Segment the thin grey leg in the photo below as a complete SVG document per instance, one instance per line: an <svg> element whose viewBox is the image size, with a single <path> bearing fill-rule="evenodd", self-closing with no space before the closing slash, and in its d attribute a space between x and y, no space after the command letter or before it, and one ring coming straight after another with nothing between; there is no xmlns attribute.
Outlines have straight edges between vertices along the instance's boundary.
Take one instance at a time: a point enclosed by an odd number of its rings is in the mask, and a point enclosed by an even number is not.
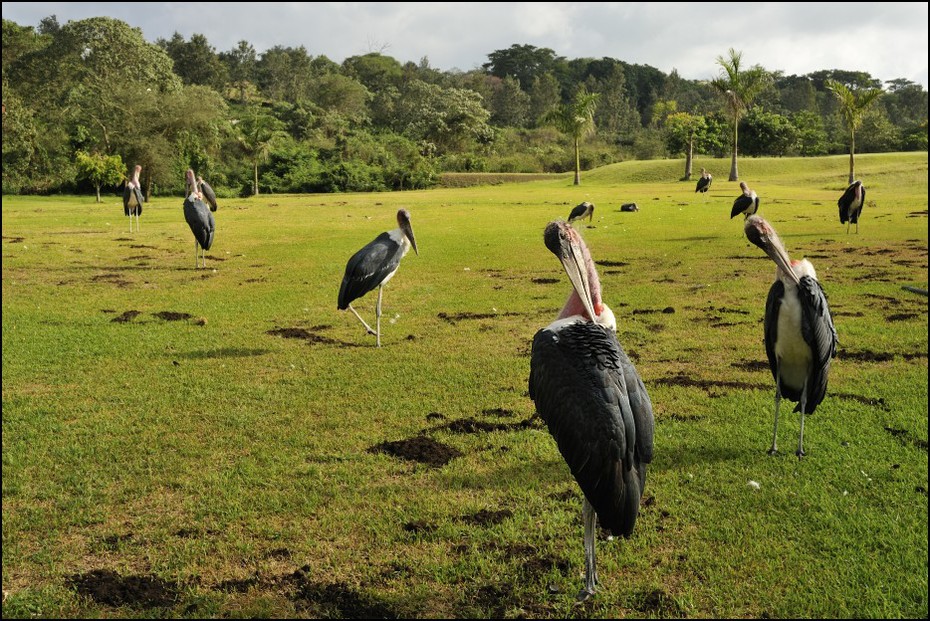
<svg viewBox="0 0 930 621"><path fill-rule="evenodd" d="M807 381L805 381L801 396L800 428L798 448L796 454L800 460L805 454L803 450L803 437L806 408L807 396Z"/></svg>
<svg viewBox="0 0 930 621"><path fill-rule="evenodd" d="M598 581L597 576L595 556L595 540L596 514L593 507L585 497L583 504L584 543L585 557L585 585L577 597L581 601L585 600L594 595L596 585Z"/></svg>
<svg viewBox="0 0 930 621"><path fill-rule="evenodd" d="M379 286L378 293L378 297L376 309L377 333L376 332L377 342L377 346L380 347L380 323L382 312L382 299L383 285Z"/></svg>
<svg viewBox="0 0 930 621"><path fill-rule="evenodd" d="M781 396L780 383L780 362L777 367L776 382L775 409L774 427L773 434L772 445L768 452L771 456L777 454L777 432L779 416Z"/></svg>
<svg viewBox="0 0 930 621"><path fill-rule="evenodd" d="M368 334L374 335L376 334L352 306L353 305L349 304L348 308L358 319L363 325L365 327Z"/></svg>

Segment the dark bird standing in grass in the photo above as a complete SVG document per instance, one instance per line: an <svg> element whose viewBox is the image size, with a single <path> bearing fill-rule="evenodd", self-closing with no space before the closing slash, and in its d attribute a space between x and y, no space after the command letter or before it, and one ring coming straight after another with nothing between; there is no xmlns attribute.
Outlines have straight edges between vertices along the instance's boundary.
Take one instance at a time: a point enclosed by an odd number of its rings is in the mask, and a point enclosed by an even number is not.
<svg viewBox="0 0 930 621"><path fill-rule="evenodd" d="M139 216L141 215L144 200L142 195L139 177L142 169L141 165L136 165L131 179L126 182L123 195L124 214L129 217L129 229L131 233L133 229L133 216L136 220L136 231L140 231L139 224Z"/></svg>
<svg viewBox="0 0 930 621"><path fill-rule="evenodd" d="M380 347L380 324L383 286L397 273L402 258L408 253L411 246L417 255L418 250L410 220L410 213L405 209L400 209L397 213L398 228L383 233L352 256L347 263L338 298L338 310L351 310L366 329L367 333L376 336L377 346ZM379 289L376 310L377 328L372 330L350 303L375 289Z"/></svg>
<svg viewBox="0 0 930 621"><path fill-rule="evenodd" d="M755 191L750 189L745 182L740 182L740 186L742 190L742 194L734 200L731 212L731 219L741 213L748 217L755 214L758 210L759 206L759 199Z"/></svg>
<svg viewBox="0 0 930 621"><path fill-rule="evenodd" d="M602 301L600 284L594 263L580 235L569 224L560 221L549 223L544 232L545 245L561 262L573 286L572 293L555 321L535 334L532 347L529 393L584 495L583 512L585 563L585 584L578 599L586 599L592 595L598 582L595 559L595 522L615 535L630 538L637 518L646 478L646 465L652 461L654 422L652 404L645 387L633 364L617 340L615 315Z"/></svg>
<svg viewBox="0 0 930 621"><path fill-rule="evenodd" d="M199 175L197 178L197 184L200 191L205 202L209 205L210 211L215 212L217 211L218 207L216 195L212 187Z"/></svg>
<svg viewBox="0 0 930 621"><path fill-rule="evenodd" d="M695 191L697 193L702 193L705 197L711 186L713 178L712 175L703 168L701 170L701 177L698 179Z"/></svg>
<svg viewBox="0 0 930 621"><path fill-rule="evenodd" d="M593 219L594 204L590 202L586 201L573 208L568 218L568 222L570 223L576 220L588 218L590 223Z"/></svg>
<svg viewBox="0 0 930 621"><path fill-rule="evenodd" d="M860 180L856 180L848 187L838 201L840 223L847 223L847 233L849 233L849 224L856 224L856 233L858 233L858 221L865 202L866 191L864 186Z"/></svg>
<svg viewBox="0 0 930 621"><path fill-rule="evenodd" d="M203 250L203 264L205 268L205 252L211 248L214 239L215 227L214 218L203 198L197 184L193 171L189 169L186 174L186 197L184 201L184 216L195 238L195 266L200 268L200 252L198 248Z"/></svg>
<svg viewBox="0 0 930 621"><path fill-rule="evenodd" d="M793 411L800 412L800 434L796 453L799 459L805 455L803 448L804 416L812 413L825 397L831 360L836 354L837 336L825 294L818 280L813 266L807 259L791 261L779 237L769 223L759 216L749 216L744 223L745 233L750 242L761 248L777 265L776 279L770 289L766 303L764 321L764 340L770 368L776 384L774 433L769 454L777 454L777 435L780 401L783 396L798 403Z"/></svg>

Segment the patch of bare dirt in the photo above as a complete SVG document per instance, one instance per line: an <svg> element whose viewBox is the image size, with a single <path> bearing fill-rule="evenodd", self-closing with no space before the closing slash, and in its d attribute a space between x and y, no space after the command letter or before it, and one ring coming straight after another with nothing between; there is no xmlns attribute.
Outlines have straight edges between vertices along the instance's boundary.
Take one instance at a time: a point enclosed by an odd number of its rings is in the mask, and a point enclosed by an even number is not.
<svg viewBox="0 0 930 621"><path fill-rule="evenodd" d="M285 328L283 327L275 328L266 332L267 334L284 338L288 338L304 340L310 343L336 345L343 347L355 347L359 345L352 343L348 343L318 334L313 330L318 329L327 328L330 326L318 326L309 330L304 328L296 327Z"/></svg>
<svg viewBox="0 0 930 621"><path fill-rule="evenodd" d="M3 236L3 240L4 239L10 240L6 243L20 243L24 242L24 238L22 237L11 237Z"/></svg>
<svg viewBox="0 0 930 621"><path fill-rule="evenodd" d="M116 317L110 321L120 323L125 323L130 322L138 316L142 314L141 311L133 310L129 310Z"/></svg>
<svg viewBox="0 0 930 621"><path fill-rule="evenodd" d="M620 261L602 260L598 260L594 262L599 266L606 267L621 267L629 265L627 262Z"/></svg>
<svg viewBox="0 0 930 621"><path fill-rule="evenodd" d="M894 358L894 354L890 353L885 353L875 352L867 350L855 351L841 349L837 351L837 358L866 362L883 362L891 360Z"/></svg>
<svg viewBox="0 0 930 621"><path fill-rule="evenodd" d="M153 316L162 319L166 321L179 321L189 319L194 316L188 313L169 311L163 311L161 312L153 313Z"/></svg>
<svg viewBox="0 0 930 621"><path fill-rule="evenodd" d="M634 609L642 612L644 617L675 618L681 618L685 616L685 612L680 606L675 599L661 588L657 588L649 591L642 591L634 600Z"/></svg>
<svg viewBox="0 0 930 621"><path fill-rule="evenodd" d="M768 390L771 386L760 384L753 384L745 382L724 380L713 380L695 379L682 374L662 378L658 378L654 383L673 386L695 387L703 389L709 392L711 388L731 388L743 390Z"/></svg>
<svg viewBox="0 0 930 621"><path fill-rule="evenodd" d="M72 575L66 581L68 586L76 590L80 595L88 597L98 603L114 607L125 606L143 609L170 606L177 602L182 586L178 583L170 582L154 576L122 576L111 570L99 569L82 574Z"/></svg>
<svg viewBox="0 0 930 621"><path fill-rule="evenodd" d="M425 436L421 435L406 439L395 441L386 441L370 447L368 451L374 453L384 453L394 457L425 464L434 467L440 467L452 460L463 455L458 449L442 443Z"/></svg>
<svg viewBox="0 0 930 621"><path fill-rule="evenodd" d="M748 371L770 371L768 361L755 360L757 361L746 361L730 363L732 367Z"/></svg>
<svg viewBox="0 0 930 621"><path fill-rule="evenodd" d="M552 284L560 282L560 280L556 278L532 278L532 282L538 284Z"/></svg>
<svg viewBox="0 0 930 621"><path fill-rule="evenodd" d="M513 516L513 511L506 509L491 511L486 509L482 509L474 513L465 515L460 518L463 522L477 526L490 526L498 524Z"/></svg>
<svg viewBox="0 0 930 621"><path fill-rule="evenodd" d="M631 315L650 314L660 313L665 314L673 314L676 312L674 308L670 306L660 309L635 309L631 311Z"/></svg>
<svg viewBox="0 0 930 621"><path fill-rule="evenodd" d="M911 433L909 431L885 426L884 430L897 439L906 445L910 444L926 452L928 451L928 441L916 437Z"/></svg>
<svg viewBox="0 0 930 621"><path fill-rule="evenodd" d="M415 534L428 534L434 532L437 528L436 524L423 520L417 520L415 521L408 522L403 525L403 529L407 532Z"/></svg>
<svg viewBox="0 0 930 621"><path fill-rule="evenodd" d="M898 321L905 321L911 319L917 318L919 316L915 313L895 313L897 314L888 315L886 319L891 322Z"/></svg>
<svg viewBox="0 0 930 621"><path fill-rule="evenodd" d="M832 396L836 398L855 401L866 405L873 406L885 411L889 411L889 407L883 398L873 398L847 393L834 393ZM832 395L828 391L827 398L828 398Z"/></svg>
<svg viewBox="0 0 930 621"><path fill-rule="evenodd" d="M132 282L125 280L119 273L105 273L96 275L91 278L91 281L96 282L107 282L121 288L127 288Z"/></svg>
<svg viewBox="0 0 930 621"><path fill-rule="evenodd" d="M453 325L455 325L458 321L469 320L475 320L490 319L498 317L518 316L521 314L516 312L494 313L483 313L463 312L451 314L443 312L439 312L437 317Z"/></svg>

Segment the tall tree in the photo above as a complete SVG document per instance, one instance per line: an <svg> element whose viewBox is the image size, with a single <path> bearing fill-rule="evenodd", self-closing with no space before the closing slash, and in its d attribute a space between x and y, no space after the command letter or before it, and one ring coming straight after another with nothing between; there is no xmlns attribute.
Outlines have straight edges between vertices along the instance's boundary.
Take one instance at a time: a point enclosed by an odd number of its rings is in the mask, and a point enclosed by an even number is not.
<svg viewBox="0 0 930 621"><path fill-rule="evenodd" d="M742 58L742 52L730 47L727 56L718 56L716 62L721 66L720 75L711 82L715 90L725 98L726 106L732 122L732 135L731 168L728 181L735 181L739 179L737 162L738 144L738 128L739 122L745 112L749 109L756 98L769 84L771 80L770 74L759 65L744 69Z"/></svg>
<svg viewBox="0 0 930 621"><path fill-rule="evenodd" d="M271 115L265 114L256 109L252 109L243 117L238 125L240 131L239 142L242 149L251 161L253 169L253 195L259 195L259 184L258 165L267 158L275 141L286 135L283 129L285 125Z"/></svg>
<svg viewBox="0 0 930 621"><path fill-rule="evenodd" d="M881 89L874 88L858 90L851 89L844 84L836 80L828 79L825 83L826 88L833 93L839 102L841 115L849 133L849 172L848 183L852 184L855 179L855 164L854 159L856 130L862 125L864 113L882 93Z"/></svg>
<svg viewBox="0 0 930 621"><path fill-rule="evenodd" d="M699 115L695 115L685 112L678 112L670 115L665 119L666 143L669 150L675 153L684 152L686 157L683 181L691 180L694 149L698 146L707 127L705 118Z"/></svg>
<svg viewBox="0 0 930 621"><path fill-rule="evenodd" d="M257 53L253 46L246 40L240 40L236 47L227 52L220 53L219 58L227 67L230 79L233 85L239 92L239 103L246 103L249 85L255 83L255 77L257 61Z"/></svg>
<svg viewBox="0 0 930 621"><path fill-rule="evenodd" d="M120 155L109 156L97 153L89 154L79 150L75 155L78 174L80 178L88 179L96 188L96 202L101 203L100 193L102 185L115 185L124 179L124 166Z"/></svg>
<svg viewBox="0 0 930 621"><path fill-rule="evenodd" d="M552 125L572 139L574 148L575 170L574 185L580 185L580 143L583 138L595 130L594 117L600 95L596 93L590 93L582 87L576 94L573 100L567 104L562 104L551 110L544 118L545 122Z"/></svg>

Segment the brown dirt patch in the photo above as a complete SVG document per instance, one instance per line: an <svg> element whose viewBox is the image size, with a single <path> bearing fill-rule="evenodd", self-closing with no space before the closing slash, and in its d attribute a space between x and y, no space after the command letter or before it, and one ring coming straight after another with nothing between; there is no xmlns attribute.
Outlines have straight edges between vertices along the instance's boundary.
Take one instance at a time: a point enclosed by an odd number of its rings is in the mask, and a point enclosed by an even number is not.
<svg viewBox="0 0 930 621"><path fill-rule="evenodd" d="M490 319L500 317L519 316L520 313L511 312L501 313L483 313L463 312L451 314L443 312L439 312L437 317L453 325L462 320L475 320Z"/></svg>
<svg viewBox="0 0 930 621"><path fill-rule="evenodd" d="M440 467L452 460L463 455L458 449L421 435L399 441L386 441L370 447L368 451L372 453L384 453L404 460L413 461L435 467Z"/></svg>
<svg viewBox="0 0 930 621"><path fill-rule="evenodd" d="M765 361L758 360L756 361L747 361L730 363L732 367L748 371L758 372L759 371L769 371L769 364Z"/></svg>
<svg viewBox="0 0 930 621"><path fill-rule="evenodd" d="M599 266L606 267L621 267L629 265L627 262L620 261L602 260L598 260L594 262Z"/></svg>
<svg viewBox="0 0 930 621"><path fill-rule="evenodd" d="M883 362L891 360L894 358L894 354L890 353L880 353L867 350L855 351L851 351L842 349L837 351L837 358L847 360L852 360L866 362Z"/></svg>
<svg viewBox="0 0 930 621"><path fill-rule="evenodd" d="M111 320L112 322L121 323L125 323L130 322L138 316L142 314L141 311L133 310L129 310L116 317Z"/></svg>
<svg viewBox="0 0 930 621"><path fill-rule="evenodd" d="M904 444L910 444L926 452L928 451L928 444L927 440L923 440L914 436L913 434L906 430L899 429L886 426L884 430Z"/></svg>
<svg viewBox="0 0 930 621"><path fill-rule="evenodd" d="M287 328L281 327L275 328L266 332L266 334L287 338L304 340L310 343L337 345L343 347L354 347L359 345L352 343L348 343L318 334L312 330L317 329L328 328L329 326L318 326L309 330L304 328L296 327L291 327Z"/></svg>
<svg viewBox="0 0 930 621"><path fill-rule="evenodd" d="M81 595L88 597L98 603L114 607L127 606L138 608L168 607L176 603L182 587L178 583L166 581L155 576L122 576L110 570L99 569L82 574L72 575L66 581L69 587L73 588Z"/></svg>
<svg viewBox="0 0 930 621"><path fill-rule="evenodd" d="M477 526L490 526L498 524L513 516L513 511L506 509L491 511L486 509L482 509L474 513L465 515L460 518L463 522Z"/></svg>
<svg viewBox="0 0 930 621"><path fill-rule="evenodd" d="M560 280L556 278L532 278L532 282L538 284L552 284L560 282Z"/></svg>
<svg viewBox="0 0 930 621"><path fill-rule="evenodd" d="M177 321L189 319L194 316L188 313L169 311L161 311L163 312L153 313L153 316L162 319L166 321Z"/></svg>
<svg viewBox="0 0 930 621"><path fill-rule="evenodd" d="M709 392L713 388L731 388L743 390L769 390L771 386L760 384L753 384L745 382L736 381L695 379L682 374L662 378L658 378L654 383L673 386L695 387L703 389Z"/></svg>

